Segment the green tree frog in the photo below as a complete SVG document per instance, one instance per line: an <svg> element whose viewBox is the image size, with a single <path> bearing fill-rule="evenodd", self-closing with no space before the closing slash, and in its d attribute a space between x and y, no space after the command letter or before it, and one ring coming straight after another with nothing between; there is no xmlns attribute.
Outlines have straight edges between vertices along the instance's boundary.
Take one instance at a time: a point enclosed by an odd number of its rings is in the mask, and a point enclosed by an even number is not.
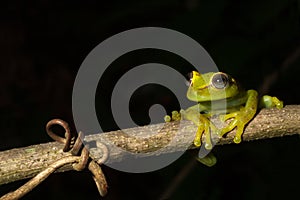
<svg viewBox="0 0 300 200"><path fill-rule="evenodd" d="M278 99L278 98L266 95L261 98L260 102L258 102L258 93L254 90L243 90L233 77L223 72L211 72L203 74L193 71L191 74L190 85L187 92L187 98L192 101L197 102L197 104L185 110L181 110L180 113L176 111L172 111L172 116L165 116L165 121L185 119L190 120L198 127L194 141L194 145L198 147L201 145L202 135L205 134L205 148L209 150L213 147L211 139L211 133L216 134L220 137L236 128L236 133L233 141L236 143L240 143L245 126L254 118L258 106L268 108L275 107L279 109L283 108L283 102ZM225 122L229 120L227 124L222 128L218 128L211 122L210 117L218 115L221 121Z"/></svg>

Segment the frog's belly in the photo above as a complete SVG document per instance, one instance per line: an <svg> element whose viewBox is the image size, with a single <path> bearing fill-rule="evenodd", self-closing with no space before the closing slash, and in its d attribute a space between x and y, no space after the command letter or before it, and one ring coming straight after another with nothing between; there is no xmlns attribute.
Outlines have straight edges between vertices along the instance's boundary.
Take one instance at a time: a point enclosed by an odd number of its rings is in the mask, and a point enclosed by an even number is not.
<svg viewBox="0 0 300 200"><path fill-rule="evenodd" d="M213 115L221 114L225 114L233 112L240 110L241 107L244 107L247 98L244 94L243 96L232 98L219 100L217 101L205 102L199 103L199 106L201 113Z"/></svg>

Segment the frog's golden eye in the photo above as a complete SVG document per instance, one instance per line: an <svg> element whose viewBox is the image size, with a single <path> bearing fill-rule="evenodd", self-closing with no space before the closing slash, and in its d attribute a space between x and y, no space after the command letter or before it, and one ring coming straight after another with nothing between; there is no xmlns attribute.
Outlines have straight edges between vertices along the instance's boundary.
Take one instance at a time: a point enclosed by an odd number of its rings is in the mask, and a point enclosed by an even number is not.
<svg viewBox="0 0 300 200"><path fill-rule="evenodd" d="M229 79L227 75L223 73L217 73L212 77L211 82L214 87L218 89L222 89L226 87L229 82Z"/></svg>

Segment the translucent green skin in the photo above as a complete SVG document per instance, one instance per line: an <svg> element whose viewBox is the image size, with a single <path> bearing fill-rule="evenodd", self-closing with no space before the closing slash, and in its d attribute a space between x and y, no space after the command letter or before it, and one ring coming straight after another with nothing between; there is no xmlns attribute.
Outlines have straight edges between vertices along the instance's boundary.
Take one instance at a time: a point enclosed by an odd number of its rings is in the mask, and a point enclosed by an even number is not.
<svg viewBox="0 0 300 200"><path fill-rule="evenodd" d="M236 143L240 143L245 126L252 120L256 113L258 105L268 108L275 107L279 109L283 108L283 102L277 98L266 95L258 102L258 93L254 90L250 90L246 91L242 89L232 77L222 72L211 72L203 74L193 71L190 85L187 92L187 97L189 100L197 102L197 104L185 110L181 110L180 113L173 111L171 117L166 115L165 120L166 121L185 119L193 121L198 127L198 129L194 141L194 146L200 146L202 135L205 134L205 149L212 149L211 134L216 134L221 137L225 134L236 128L236 133L233 141ZM210 121L210 117L218 114L222 122L231 121L224 128L219 129Z"/></svg>

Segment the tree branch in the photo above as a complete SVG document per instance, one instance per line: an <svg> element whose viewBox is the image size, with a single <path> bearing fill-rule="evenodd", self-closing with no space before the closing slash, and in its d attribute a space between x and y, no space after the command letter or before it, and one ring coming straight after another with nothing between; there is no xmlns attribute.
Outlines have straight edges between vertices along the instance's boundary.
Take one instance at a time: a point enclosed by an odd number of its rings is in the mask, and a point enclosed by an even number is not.
<svg viewBox="0 0 300 200"><path fill-rule="evenodd" d="M90 144L90 155L96 160L102 157L101 147L98 145L105 144L109 151L109 156L107 163L119 162L126 158L125 151L133 153L131 154L146 156L170 153L180 151L184 151L188 147L190 149L195 148L192 144L197 128L192 122L183 120L179 122L173 122L162 124L158 124L121 130L98 134L88 135L84 138L85 142ZM35 176L36 174L45 169L52 163L60 159L72 155L68 152L62 152L63 144L55 142L49 142L49 143L34 145L22 148L13 149L0 152L0 185ZM263 109L257 115L247 126L243 135L243 141L247 141L291 135L300 134L300 105L290 105L280 110L276 109ZM233 143L234 130L218 141L217 145ZM73 169L70 164L59 169L58 171L61 172ZM157 134L149 136L149 130ZM177 140L172 140L175 136ZM167 146L169 148L161 148ZM145 138L141 137L148 136Z"/></svg>

